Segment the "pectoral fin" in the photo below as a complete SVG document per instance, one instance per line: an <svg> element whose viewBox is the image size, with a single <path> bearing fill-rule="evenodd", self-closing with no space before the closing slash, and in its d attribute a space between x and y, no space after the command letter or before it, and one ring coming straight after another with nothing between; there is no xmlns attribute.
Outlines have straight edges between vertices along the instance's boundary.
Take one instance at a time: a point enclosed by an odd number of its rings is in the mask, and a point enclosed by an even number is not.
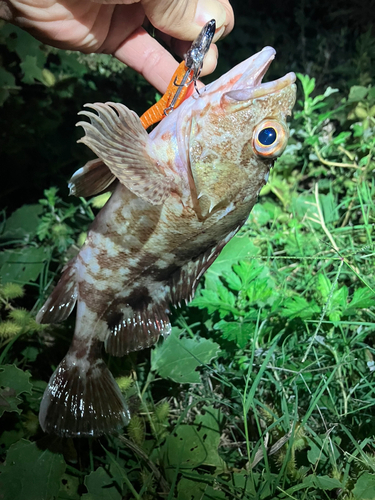
<svg viewBox="0 0 375 500"><path fill-rule="evenodd" d="M90 122L79 122L76 126L83 126L86 135L78 141L87 145L108 167L113 174L118 178L120 182L136 195L154 205L162 204L169 195L173 185L173 179L167 176L160 165L148 154L147 147L149 139L147 133L144 129L138 116L121 103L104 103L88 104L84 105L95 110L97 114L86 111L79 112L89 118Z"/></svg>
<svg viewBox="0 0 375 500"><path fill-rule="evenodd" d="M74 173L69 182L68 186L70 190L70 195L81 196L83 197L95 195L107 189L113 182L116 178L109 169L103 162L101 159L96 159L88 162Z"/></svg>

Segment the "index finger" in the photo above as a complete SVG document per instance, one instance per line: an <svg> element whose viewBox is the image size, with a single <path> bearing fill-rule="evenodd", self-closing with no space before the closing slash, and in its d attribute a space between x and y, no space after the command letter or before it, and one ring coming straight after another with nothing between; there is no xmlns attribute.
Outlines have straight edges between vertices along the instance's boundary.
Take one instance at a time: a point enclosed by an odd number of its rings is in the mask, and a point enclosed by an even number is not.
<svg viewBox="0 0 375 500"><path fill-rule="evenodd" d="M173 57L160 43L148 34L144 28L140 27L133 32L114 52L114 56L139 73L158 90L163 94L167 88L171 78L179 64ZM206 74L211 72L216 68L217 53L216 49L213 45L206 56L204 69Z"/></svg>

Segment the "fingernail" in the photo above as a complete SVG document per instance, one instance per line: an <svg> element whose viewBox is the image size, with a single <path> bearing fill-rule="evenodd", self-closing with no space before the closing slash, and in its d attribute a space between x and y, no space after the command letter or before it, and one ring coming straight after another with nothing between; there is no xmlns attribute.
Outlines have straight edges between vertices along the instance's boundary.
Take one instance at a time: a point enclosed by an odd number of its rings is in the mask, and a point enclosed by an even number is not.
<svg viewBox="0 0 375 500"><path fill-rule="evenodd" d="M223 34L225 30L225 26L222 26L218 31L217 29L213 38L212 43L218 42Z"/></svg>
<svg viewBox="0 0 375 500"><path fill-rule="evenodd" d="M216 29L220 28L225 23L226 19L226 12L222 4L215 0L199 0L197 6L195 16L195 21L198 25L203 26L212 19L215 19L216 23Z"/></svg>

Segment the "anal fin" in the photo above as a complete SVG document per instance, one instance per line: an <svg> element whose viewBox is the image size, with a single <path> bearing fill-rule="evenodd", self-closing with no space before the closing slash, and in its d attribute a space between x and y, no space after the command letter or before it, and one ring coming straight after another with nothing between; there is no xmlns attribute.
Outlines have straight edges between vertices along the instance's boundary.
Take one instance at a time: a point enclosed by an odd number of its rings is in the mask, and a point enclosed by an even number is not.
<svg viewBox="0 0 375 500"><path fill-rule="evenodd" d="M75 272L75 258L67 264L63 270L63 273L58 283L49 297L36 316L36 321L41 324L56 323L63 321L70 315L76 303L78 294Z"/></svg>
<svg viewBox="0 0 375 500"><path fill-rule="evenodd" d="M62 437L82 437L99 436L106 433L114 433L129 423L130 414L119 388L112 375L102 359L98 358L92 362L85 358L78 359L73 353L68 352L53 374L45 391L40 407L39 422L44 432L56 434Z"/></svg>
<svg viewBox="0 0 375 500"><path fill-rule="evenodd" d="M111 315L107 321L109 330L105 345L106 352L114 356L123 356L128 353L150 347L155 344L161 335L168 336L171 330L171 325L168 316L168 310L165 304L150 304L145 308L140 311L133 311L131 307L127 306Z"/></svg>
<svg viewBox="0 0 375 500"><path fill-rule="evenodd" d="M70 195L74 195L78 197L85 197L97 194L105 190L114 182L116 178L102 160L97 158L88 162L74 173L69 182L68 186L70 190Z"/></svg>

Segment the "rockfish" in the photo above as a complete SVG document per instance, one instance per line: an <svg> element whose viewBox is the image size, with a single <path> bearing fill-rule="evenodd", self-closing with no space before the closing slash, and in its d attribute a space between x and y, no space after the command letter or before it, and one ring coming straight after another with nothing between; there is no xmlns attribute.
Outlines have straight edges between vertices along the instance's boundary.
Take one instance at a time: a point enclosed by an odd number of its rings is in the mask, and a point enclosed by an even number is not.
<svg viewBox="0 0 375 500"><path fill-rule="evenodd" d="M51 377L42 400L39 418L42 430L64 436L96 436L118 430L129 422L129 410L113 377L101 357L102 342L108 354L119 356L154 345L160 335L168 335L171 328L168 316L171 306L191 299L201 277L228 242L246 221L262 187L266 182L275 158L284 151L288 138L287 116L291 114L295 99L295 76L292 72L274 82L260 83L275 54L274 48L266 47L259 53L241 63L220 78L186 100L149 134L142 127L139 117L122 104L109 102L85 105L93 111L80 112L90 120L78 122L86 134L80 141L88 146L98 157L74 174L70 184L72 193L80 195L94 194L117 182L111 197L92 224L85 243L76 257L66 265L59 283L37 315L39 323L52 323L66 320L77 302L75 333L69 351Z"/></svg>

